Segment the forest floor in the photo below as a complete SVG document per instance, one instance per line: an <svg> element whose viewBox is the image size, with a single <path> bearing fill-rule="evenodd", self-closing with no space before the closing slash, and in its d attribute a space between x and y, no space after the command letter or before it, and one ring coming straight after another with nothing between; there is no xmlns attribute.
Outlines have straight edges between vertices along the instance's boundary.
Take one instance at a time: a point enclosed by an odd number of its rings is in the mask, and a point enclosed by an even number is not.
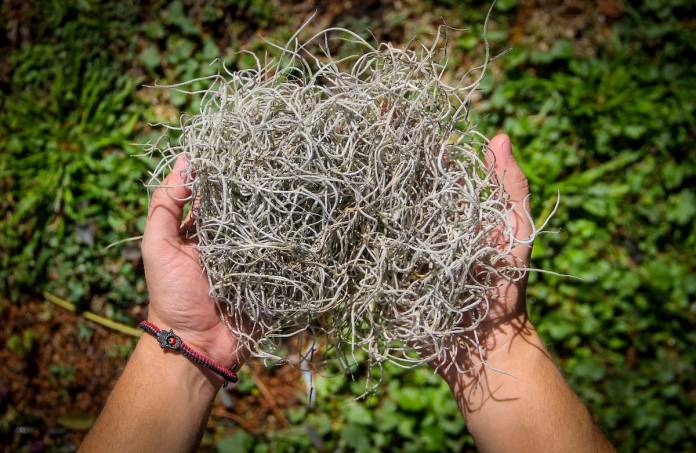
<svg viewBox="0 0 696 453"><path fill-rule="evenodd" d="M0 444L12 451L18 451L20 447L29 445L31 451L59 448L71 449L79 444L104 404L115 382L126 364L127 356L136 340L132 337L93 323L74 313L42 300L35 300L22 305L6 304L3 314L4 323L0 333L0 343L9 346L0 350L0 410L4 413L9 405L22 417L16 423L13 437L0 439ZM232 420L252 434L261 434L268 431L287 427L286 409L302 404L297 397L305 390L298 368L288 365L267 368L255 360L244 366L241 374L243 379L251 379L255 388L253 392L239 392L236 385L221 390L214 404L203 447L211 447L212 436L221 419Z"/></svg>

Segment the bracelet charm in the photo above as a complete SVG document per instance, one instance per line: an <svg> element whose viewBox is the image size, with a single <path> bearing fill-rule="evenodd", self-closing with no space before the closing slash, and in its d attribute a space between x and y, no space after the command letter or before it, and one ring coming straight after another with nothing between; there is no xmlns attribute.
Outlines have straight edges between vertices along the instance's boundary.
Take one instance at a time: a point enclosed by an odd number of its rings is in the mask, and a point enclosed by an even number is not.
<svg viewBox="0 0 696 453"><path fill-rule="evenodd" d="M157 339L162 349L168 349L172 350L177 351L181 348L182 340L178 335L174 334L173 330L161 330L157 335Z"/></svg>

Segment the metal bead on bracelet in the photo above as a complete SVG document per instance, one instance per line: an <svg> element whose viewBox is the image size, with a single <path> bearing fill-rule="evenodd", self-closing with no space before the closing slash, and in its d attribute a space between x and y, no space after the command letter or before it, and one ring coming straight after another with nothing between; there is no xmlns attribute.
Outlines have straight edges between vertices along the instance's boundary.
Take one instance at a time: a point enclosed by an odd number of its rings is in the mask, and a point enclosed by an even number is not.
<svg viewBox="0 0 696 453"><path fill-rule="evenodd" d="M162 330L152 323L146 320L140 322L138 325L142 330L156 338L161 348L177 352L192 362L199 366L203 367L212 371L224 379L224 385L237 382L238 378L236 371L237 367L231 369L227 368L193 349L171 330Z"/></svg>

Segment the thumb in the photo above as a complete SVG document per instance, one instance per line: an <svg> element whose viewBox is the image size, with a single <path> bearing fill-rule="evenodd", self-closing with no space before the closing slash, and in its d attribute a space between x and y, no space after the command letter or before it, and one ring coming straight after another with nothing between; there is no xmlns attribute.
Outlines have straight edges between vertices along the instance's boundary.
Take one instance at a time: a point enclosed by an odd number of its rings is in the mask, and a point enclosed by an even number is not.
<svg viewBox="0 0 696 453"><path fill-rule="evenodd" d="M512 153L511 139L505 134L498 134L490 141L486 158L486 165L495 171L496 179L508 196L508 200L511 206L514 231L516 238L522 240L527 240L532 233L533 227L530 214L529 195L529 187L527 179Z"/></svg>
<svg viewBox="0 0 696 453"><path fill-rule="evenodd" d="M145 236L176 240L180 240L180 225L184 207L192 193L182 173L186 168L188 162L182 154L177 159L171 172L154 192L151 198L149 213L145 229Z"/></svg>

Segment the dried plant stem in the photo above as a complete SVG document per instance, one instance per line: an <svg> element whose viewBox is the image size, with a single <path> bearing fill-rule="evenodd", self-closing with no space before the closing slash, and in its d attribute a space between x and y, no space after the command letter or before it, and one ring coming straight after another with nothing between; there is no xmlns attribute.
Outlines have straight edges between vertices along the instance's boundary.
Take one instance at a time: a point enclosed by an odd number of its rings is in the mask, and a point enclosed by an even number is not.
<svg viewBox="0 0 696 453"><path fill-rule="evenodd" d="M374 47L347 29L327 29L301 44L294 36L275 60L256 59L256 68L207 76L199 114L181 119L179 143L157 150L165 153L151 185L180 153L187 155L200 257L226 324L257 357L283 359L277 347L279 340L303 332L324 335L345 362L357 348L366 351L370 367L389 360L407 368L445 356L455 348L478 348L477 329L489 311L489 290L495 281L521 279L527 271L511 261L510 249L519 242L512 233L507 197L481 162L487 140L468 123L468 105L486 67L474 68L475 81L463 87L449 86L443 79L446 61L439 31L431 46L415 44L401 49L385 43ZM328 50L334 39L349 40L363 52L336 61ZM503 248L494 238L493 231L509 240ZM240 318L250 321L244 329L238 327ZM171 88L185 91L183 84Z"/></svg>

